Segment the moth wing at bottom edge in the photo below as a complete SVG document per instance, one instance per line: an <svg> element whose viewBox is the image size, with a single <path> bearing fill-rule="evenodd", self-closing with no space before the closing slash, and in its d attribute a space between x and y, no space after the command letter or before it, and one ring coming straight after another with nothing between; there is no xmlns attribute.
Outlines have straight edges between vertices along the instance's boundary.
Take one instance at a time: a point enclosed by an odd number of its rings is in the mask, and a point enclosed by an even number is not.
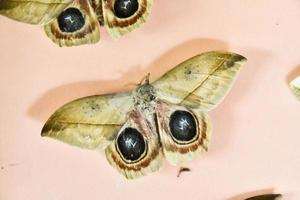
<svg viewBox="0 0 300 200"><path fill-rule="evenodd" d="M98 95L94 96L86 97L68 103L57 110L47 121L42 130L42 136L50 137L78 147L90 149L97 149L95 148L103 149L111 143L115 137L118 131L126 121L128 113L132 110L133 106L131 99L130 93L121 93L117 94Z"/></svg>
<svg viewBox="0 0 300 200"><path fill-rule="evenodd" d="M163 156L160 145L159 139L153 119L151 124L147 123L150 121L145 120L139 112L134 111L129 114L128 121L124 125L119 131L113 142L107 147L105 151L108 162L123 175L128 179L133 179L141 177L155 171L159 170L162 164ZM139 132L143 137L145 144L145 148L142 152L139 158L133 160L126 159L126 155L125 157L120 149L118 141L120 136L126 128L133 128ZM138 145L138 143L133 141L133 145Z"/></svg>
<svg viewBox="0 0 300 200"><path fill-rule="evenodd" d="M158 111L158 122L160 138L164 155L169 163L173 165L176 165L183 162L190 161L197 157L202 153L207 151L209 146L212 129L210 120L208 115L204 112L197 109L188 109L183 106L171 105L164 103L159 103ZM172 135L169 124L170 120L170 116L177 110L181 111L185 111L191 113L194 118L196 122L197 126L196 125L197 132L194 138L189 141L179 141Z"/></svg>

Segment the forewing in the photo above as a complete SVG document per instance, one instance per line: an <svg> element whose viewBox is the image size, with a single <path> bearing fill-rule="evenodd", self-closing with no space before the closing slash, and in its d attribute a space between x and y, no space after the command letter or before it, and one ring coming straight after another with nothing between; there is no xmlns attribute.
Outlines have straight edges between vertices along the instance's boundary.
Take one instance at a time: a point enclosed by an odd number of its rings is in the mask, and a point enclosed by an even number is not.
<svg viewBox="0 0 300 200"><path fill-rule="evenodd" d="M89 0L76 0L61 12L59 16L49 23L45 25L44 29L48 37L54 42L60 46L71 46L78 45L95 43L99 41L100 37L100 25L96 14L89 2Z"/></svg>
<svg viewBox="0 0 300 200"><path fill-rule="evenodd" d="M130 32L139 27L147 20L150 14L153 0L137 0L138 4L138 7L136 11L131 16L125 17L118 17L119 13L115 11L115 4L121 0L106 0L102 3L103 7L103 11L104 23L108 31L112 37L116 39L129 32Z"/></svg>
<svg viewBox="0 0 300 200"><path fill-rule="evenodd" d="M208 146L210 141L211 131L211 124L209 118L207 114L199 110L190 110L183 106L173 105L167 104L159 101L157 111L157 115L159 131L160 138L164 155L169 163L173 165L176 165L183 162L192 160L199 155L204 152L208 150ZM171 120L171 115L177 111L184 111L190 113L193 117L195 121L196 125L196 134L191 139L187 140L178 139L172 132L171 125L175 121ZM179 123L184 123L184 119L183 117ZM192 122L188 125L191 126ZM183 125L185 124L178 124Z"/></svg>
<svg viewBox="0 0 300 200"><path fill-rule="evenodd" d="M123 175L128 179L132 179L140 177L145 175L151 172L157 171L161 166L163 157L162 152L160 146L159 138L155 124L154 119L146 120L142 114L138 111L134 111L130 113L128 120L120 130L117 136L113 142L106 148L106 156L110 164L115 168ZM136 130L142 135L144 141L145 147L143 151L141 151L141 148L136 149L132 148L131 151L126 152L119 144L121 139L124 138L125 130L129 128ZM127 143L129 142L133 145L139 145L139 141L137 141L129 137L124 141ZM135 154L140 151L140 156L133 159L129 158L131 154Z"/></svg>
<svg viewBox="0 0 300 200"><path fill-rule="evenodd" d="M42 130L42 136L48 136L62 141L72 145L78 146L83 148L94 149L98 148L103 149L114 139L118 131L126 121L128 114L133 108L131 97L129 93L122 93L116 94L103 95L86 97L71 102L58 109L47 121Z"/></svg>
<svg viewBox="0 0 300 200"><path fill-rule="evenodd" d="M29 0L31 1L25 0L0 0L0 14L15 20L27 23L34 24L45 24L49 22L51 20L59 15L64 8L68 6L72 1L73 0Z"/></svg>
<svg viewBox="0 0 300 200"><path fill-rule="evenodd" d="M161 78L154 82L153 84L157 91L157 97L172 104L176 104L186 106L192 108L199 108L205 111L210 110L218 104L228 92L241 66L247 59L242 56L234 53L224 52L219 52L218 51L201 54L190 59L180 64L168 72Z"/></svg>
<svg viewBox="0 0 300 200"><path fill-rule="evenodd" d="M298 77L291 82L289 86L290 86L290 88L294 94L298 99L299 101L300 99L300 76Z"/></svg>

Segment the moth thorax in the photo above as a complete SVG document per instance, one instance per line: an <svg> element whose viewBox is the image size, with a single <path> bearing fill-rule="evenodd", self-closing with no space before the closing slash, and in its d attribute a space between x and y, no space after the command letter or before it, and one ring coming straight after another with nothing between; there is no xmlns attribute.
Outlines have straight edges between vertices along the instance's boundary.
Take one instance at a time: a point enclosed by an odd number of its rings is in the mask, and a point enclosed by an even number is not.
<svg viewBox="0 0 300 200"><path fill-rule="evenodd" d="M142 85L137 87L134 91L133 93L133 97L134 105L138 108L142 110L147 110L150 112L155 111L156 103L157 102L156 97L155 90L153 86L150 84L146 83Z"/></svg>

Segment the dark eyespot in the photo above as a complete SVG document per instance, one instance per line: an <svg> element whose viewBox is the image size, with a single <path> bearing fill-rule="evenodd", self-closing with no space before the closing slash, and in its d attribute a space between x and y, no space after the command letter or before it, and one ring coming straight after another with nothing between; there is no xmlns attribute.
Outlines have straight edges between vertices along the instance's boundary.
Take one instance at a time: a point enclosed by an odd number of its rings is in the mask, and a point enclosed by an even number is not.
<svg viewBox="0 0 300 200"><path fill-rule="evenodd" d="M171 133L176 140L183 141L189 141L193 139L196 136L197 132L197 127L196 122L192 114L186 111L178 110L174 112L173 112L170 117L169 125Z"/></svg>
<svg viewBox="0 0 300 200"><path fill-rule="evenodd" d="M132 128L128 127L130 128L125 128L118 137L117 142L118 148L120 152L126 160L135 161L139 159L144 152L145 150L145 142L143 137L139 131L133 128Z"/></svg>
<svg viewBox="0 0 300 200"><path fill-rule="evenodd" d="M114 12L117 17L122 18L127 18L133 15L138 9L139 5L138 0L116 0L114 6Z"/></svg>
<svg viewBox="0 0 300 200"><path fill-rule="evenodd" d="M80 29L84 26L85 22L84 18L82 14L79 9L71 7L63 11L57 18L59 27L62 32L74 32Z"/></svg>

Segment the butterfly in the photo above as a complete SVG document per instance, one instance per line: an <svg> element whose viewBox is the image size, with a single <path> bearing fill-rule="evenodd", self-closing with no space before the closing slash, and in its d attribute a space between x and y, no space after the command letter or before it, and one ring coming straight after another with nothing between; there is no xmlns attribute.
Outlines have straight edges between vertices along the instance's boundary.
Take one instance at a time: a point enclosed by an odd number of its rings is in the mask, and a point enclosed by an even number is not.
<svg viewBox="0 0 300 200"><path fill-rule="evenodd" d="M152 4L152 0L33 0L29 1L21 0L0 0L0 14L21 22L43 25L47 35L54 42L60 46L69 46L95 43L99 41L100 37L100 26L105 26L112 37L116 39L138 27L146 21L151 10Z"/></svg>
<svg viewBox="0 0 300 200"><path fill-rule="evenodd" d="M296 97L300 100L300 76L294 79L294 80L290 82L289 86L292 91Z"/></svg>
<svg viewBox="0 0 300 200"><path fill-rule="evenodd" d="M51 116L43 127L41 135L51 137L82 148L104 150L109 163L128 179L137 178L159 169L164 157L172 166L193 159L203 152L207 151L210 140L211 130L211 123L207 112L214 108L228 92L242 64L246 61L245 57L234 53L213 51L201 54L187 60L177 66L152 83L149 83L149 76L131 92L126 92L85 97L68 103L60 108Z"/></svg>

